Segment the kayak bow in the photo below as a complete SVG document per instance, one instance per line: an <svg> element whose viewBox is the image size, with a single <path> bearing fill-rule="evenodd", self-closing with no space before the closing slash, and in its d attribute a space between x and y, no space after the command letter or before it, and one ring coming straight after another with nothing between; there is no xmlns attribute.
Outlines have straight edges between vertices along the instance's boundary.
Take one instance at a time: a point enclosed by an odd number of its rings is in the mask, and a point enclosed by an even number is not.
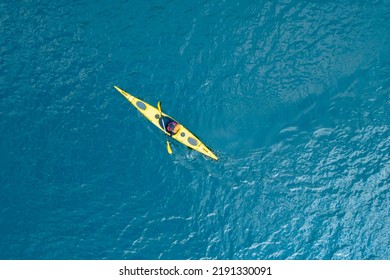
<svg viewBox="0 0 390 280"><path fill-rule="evenodd" d="M133 106L151 122L166 134L170 136L174 139L186 146L203 154L215 160L218 160L218 157L204 144L192 133L181 124L179 129L176 133L172 135L165 130L164 121L159 119L166 118L170 119L176 122L173 118L160 111L160 110L143 101L128 93L116 86L114 86ZM164 126L162 128L161 122Z"/></svg>

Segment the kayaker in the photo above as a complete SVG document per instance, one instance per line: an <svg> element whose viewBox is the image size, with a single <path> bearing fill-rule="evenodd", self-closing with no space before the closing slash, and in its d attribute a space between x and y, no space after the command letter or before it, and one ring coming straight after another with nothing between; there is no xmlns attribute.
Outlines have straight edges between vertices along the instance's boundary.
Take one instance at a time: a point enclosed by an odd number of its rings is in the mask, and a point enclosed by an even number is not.
<svg viewBox="0 0 390 280"><path fill-rule="evenodd" d="M159 121L162 128L171 135L175 135L180 129L181 125L172 119L168 117L164 116L161 119L160 117L160 121Z"/></svg>
<svg viewBox="0 0 390 280"><path fill-rule="evenodd" d="M172 135L176 134L179 130L180 128L180 124L176 123L178 122L172 121L170 122L169 122L166 128L167 128L168 133L170 133Z"/></svg>

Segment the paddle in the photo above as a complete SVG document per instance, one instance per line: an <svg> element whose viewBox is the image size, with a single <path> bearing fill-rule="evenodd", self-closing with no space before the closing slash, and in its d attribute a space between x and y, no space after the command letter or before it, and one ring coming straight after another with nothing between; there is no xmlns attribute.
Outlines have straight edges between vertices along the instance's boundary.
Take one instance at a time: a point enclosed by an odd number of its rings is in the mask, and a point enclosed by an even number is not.
<svg viewBox="0 0 390 280"><path fill-rule="evenodd" d="M167 139L167 150L169 154L172 154L172 150L170 144L170 143Z"/></svg>
<svg viewBox="0 0 390 280"><path fill-rule="evenodd" d="M170 143L167 139L166 144L167 142L167 152L170 154L172 154L172 150L170 144ZM160 118L162 118L161 102L159 101L157 105L160 115ZM166 132L165 124L163 120L162 121L163 127Z"/></svg>

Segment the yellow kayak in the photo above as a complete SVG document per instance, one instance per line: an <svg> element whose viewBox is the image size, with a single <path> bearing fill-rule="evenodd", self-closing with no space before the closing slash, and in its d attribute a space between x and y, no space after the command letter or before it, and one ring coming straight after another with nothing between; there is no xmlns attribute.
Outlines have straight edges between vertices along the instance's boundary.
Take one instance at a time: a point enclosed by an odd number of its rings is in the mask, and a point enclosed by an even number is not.
<svg viewBox="0 0 390 280"><path fill-rule="evenodd" d="M182 125L180 124L171 117L162 112L158 109L128 93L121 89L116 86L114 86L131 104L151 122L162 131L166 134L170 136L174 139L188 147L197 151L215 160L218 160L218 157L192 133Z"/></svg>

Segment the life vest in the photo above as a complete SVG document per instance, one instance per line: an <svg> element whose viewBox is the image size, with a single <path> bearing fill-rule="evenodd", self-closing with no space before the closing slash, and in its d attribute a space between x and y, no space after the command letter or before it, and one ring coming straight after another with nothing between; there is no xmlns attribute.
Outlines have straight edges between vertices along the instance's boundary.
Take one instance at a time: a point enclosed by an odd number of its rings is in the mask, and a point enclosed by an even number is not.
<svg viewBox="0 0 390 280"><path fill-rule="evenodd" d="M176 122L172 121L170 122L169 122L167 126L167 130L170 132L173 132L177 124Z"/></svg>

